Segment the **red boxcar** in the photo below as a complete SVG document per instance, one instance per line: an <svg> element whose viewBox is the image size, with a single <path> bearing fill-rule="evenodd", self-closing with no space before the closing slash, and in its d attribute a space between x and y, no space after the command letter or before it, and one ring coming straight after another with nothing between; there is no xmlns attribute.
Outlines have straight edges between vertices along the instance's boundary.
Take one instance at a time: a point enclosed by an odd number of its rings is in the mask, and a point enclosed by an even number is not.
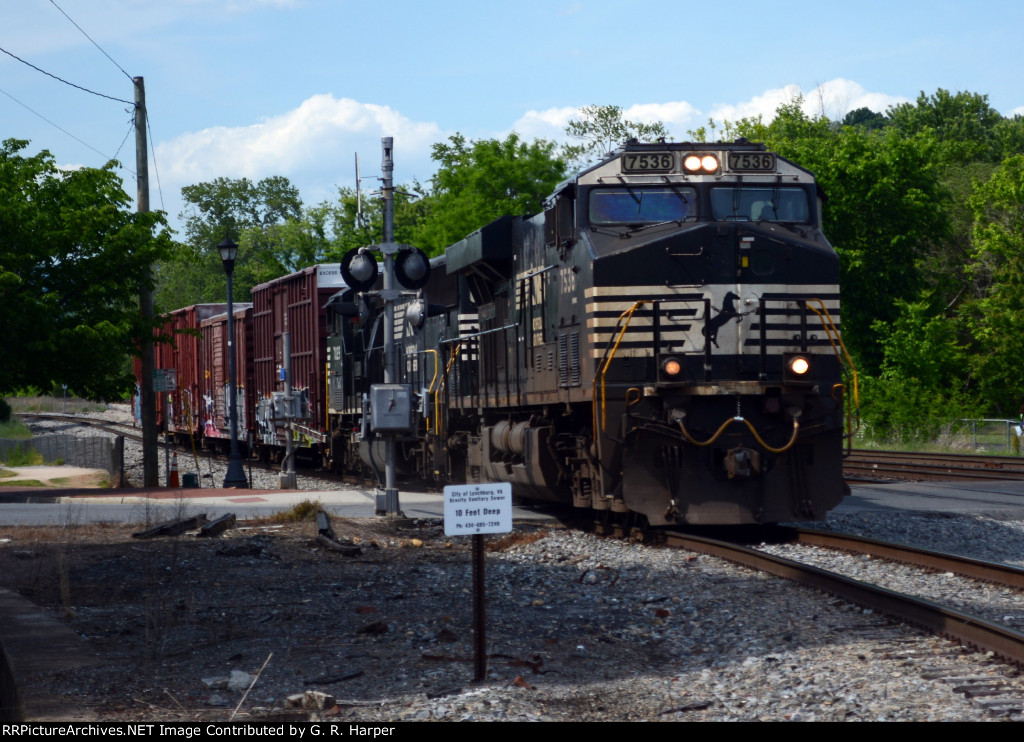
<svg viewBox="0 0 1024 742"><path fill-rule="evenodd" d="M213 315L226 313L226 304L211 304L194 305L176 310L165 315L166 321L159 333L169 337L171 342L160 342L154 344L154 369L159 370L173 369L175 373L175 388L173 392L157 393L157 416L160 429L164 429L167 401L171 400L171 414L168 421L168 429L180 438L187 438L190 433L199 433L201 425L202 398L200 360L200 324ZM141 382L141 361L135 358L135 377Z"/></svg>
<svg viewBox="0 0 1024 742"><path fill-rule="evenodd" d="M228 405L230 374L228 347L228 315L225 311L201 322L200 360L201 421L204 436L210 439L219 438L230 439L230 410ZM253 322L253 307L251 303L234 304L234 334L236 370L238 433L239 440L244 443L254 426L253 345L251 341Z"/></svg>
<svg viewBox="0 0 1024 742"><path fill-rule="evenodd" d="M283 439L282 432L271 424L270 400L273 394L284 392L284 333L290 333L292 375L291 382L293 391L305 397L305 418L296 425L298 443L309 445L322 441L328 429L325 382L327 322L325 306L332 295L347 286L341 277L339 263L311 267L257 286L252 289L253 314L254 375L256 400L256 428L258 440L266 445L278 445Z"/></svg>

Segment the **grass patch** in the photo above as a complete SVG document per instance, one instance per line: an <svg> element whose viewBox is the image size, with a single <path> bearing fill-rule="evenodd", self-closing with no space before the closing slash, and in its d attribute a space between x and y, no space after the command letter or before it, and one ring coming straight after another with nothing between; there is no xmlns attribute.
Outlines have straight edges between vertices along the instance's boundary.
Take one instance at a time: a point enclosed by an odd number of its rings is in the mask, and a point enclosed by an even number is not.
<svg viewBox="0 0 1024 742"><path fill-rule="evenodd" d="M38 480L16 480L12 481L6 481L0 482L0 487L45 487L46 485L42 482Z"/></svg>
<svg viewBox="0 0 1024 742"><path fill-rule="evenodd" d="M316 512L322 508L320 501L314 501L306 499L298 503L288 510L279 512L265 518L266 521L272 523L290 523L316 519Z"/></svg>
<svg viewBox="0 0 1024 742"><path fill-rule="evenodd" d="M2 463L8 466L13 467L36 466L45 464L45 460L41 454L33 449L23 450L19 448L10 451Z"/></svg>
<svg viewBox="0 0 1024 742"><path fill-rule="evenodd" d="M71 397L67 398L46 396L19 396L5 398L14 413L24 412L61 413L75 414L101 412L108 409L108 404Z"/></svg>
<svg viewBox="0 0 1024 742"><path fill-rule="evenodd" d="M31 432L19 419L11 419L10 421L4 422L0 422L0 438L5 439L16 439L18 440L29 439L33 437Z"/></svg>
<svg viewBox="0 0 1024 742"><path fill-rule="evenodd" d="M17 472L12 471L3 469L0 469L0 479L8 478L11 477L18 476Z"/></svg>

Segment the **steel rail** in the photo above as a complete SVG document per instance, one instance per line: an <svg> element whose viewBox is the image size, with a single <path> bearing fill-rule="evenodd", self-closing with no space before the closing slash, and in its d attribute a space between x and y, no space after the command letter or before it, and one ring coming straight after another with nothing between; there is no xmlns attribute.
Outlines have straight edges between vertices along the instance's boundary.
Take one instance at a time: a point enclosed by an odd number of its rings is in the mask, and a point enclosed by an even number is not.
<svg viewBox="0 0 1024 742"><path fill-rule="evenodd" d="M821 590L845 600L874 609L940 635L955 639L966 646L991 652L1008 662L1024 668L1024 634L1008 627L925 600L859 581L815 567L718 540L666 531L665 540L670 545L719 557L751 568Z"/></svg>
<svg viewBox="0 0 1024 742"><path fill-rule="evenodd" d="M1024 589L1024 569L995 562L988 562L958 555L939 552L903 544L878 540L850 534L843 534L813 529L797 528L793 530L796 541L802 544L847 551L879 557L930 569L939 570L1003 586Z"/></svg>
<svg viewBox="0 0 1024 742"><path fill-rule="evenodd" d="M83 417L64 413L41 413L19 412L14 414L19 417L35 420L61 421L85 427L97 428L115 435L121 435L138 441L142 441L142 434L140 430L126 423L122 423L96 418ZM164 442L158 440L158 445L165 446ZM134 429L140 431L136 433L127 432Z"/></svg>
<svg viewBox="0 0 1024 742"><path fill-rule="evenodd" d="M854 450L851 456L845 459L843 469L848 478L858 475L881 477L931 479L974 479L1015 480L1024 478L1024 458L1008 456L983 456L971 454L964 454L876 451Z"/></svg>

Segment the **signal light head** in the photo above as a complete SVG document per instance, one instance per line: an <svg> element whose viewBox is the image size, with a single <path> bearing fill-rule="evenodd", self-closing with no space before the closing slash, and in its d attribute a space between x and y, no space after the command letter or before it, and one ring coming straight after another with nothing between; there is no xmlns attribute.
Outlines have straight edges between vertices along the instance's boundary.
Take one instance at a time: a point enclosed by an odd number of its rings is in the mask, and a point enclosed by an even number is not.
<svg viewBox="0 0 1024 742"><path fill-rule="evenodd" d="M357 291L366 291L372 288L376 282L378 274L378 266L373 256L363 249L351 249L343 258L340 265L340 272L347 285Z"/></svg>
<svg viewBox="0 0 1024 742"><path fill-rule="evenodd" d="M395 256L395 276L399 283L407 289L418 290L426 285L430 276L430 266L429 259L423 251L416 248L402 250Z"/></svg>

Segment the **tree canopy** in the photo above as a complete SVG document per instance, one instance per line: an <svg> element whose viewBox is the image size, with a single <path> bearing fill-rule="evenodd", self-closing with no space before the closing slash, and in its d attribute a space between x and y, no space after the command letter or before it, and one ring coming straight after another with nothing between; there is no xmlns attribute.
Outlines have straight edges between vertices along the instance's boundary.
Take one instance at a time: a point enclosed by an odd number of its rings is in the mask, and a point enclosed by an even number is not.
<svg viewBox="0 0 1024 742"><path fill-rule="evenodd" d="M131 387L132 376L126 358L135 350L137 339L153 329L141 326L138 296L144 286L150 285L149 266L170 251L171 243L162 214L134 212L112 163L102 168L59 170L49 152L27 155L28 142L9 139L0 144L0 342L0 392L9 393L28 386L48 390L57 384L65 384L78 395L94 398L117 398Z"/></svg>
<svg viewBox="0 0 1024 742"><path fill-rule="evenodd" d="M246 178L237 179L221 178L185 187L181 191L186 206L181 215L185 222L185 242L180 244L172 257L158 266L158 290L155 297L158 309L169 310L204 301L222 301L225 296L225 276L216 246L226 238L240 244L239 256L234 269L234 299L248 302L252 286L313 263L322 256L323 244L318 238L317 216L313 213L306 222L298 189L284 176L272 176L255 183Z"/></svg>
<svg viewBox="0 0 1024 742"><path fill-rule="evenodd" d="M580 108L580 119L570 119L565 132L572 138L582 140L582 144L566 147L564 151L566 158L581 164L591 159L600 159L627 140L653 141L661 138L668 139L669 133L662 122L647 123L630 121L624 118L624 113L621 107L616 105L593 105Z"/></svg>
<svg viewBox="0 0 1024 742"><path fill-rule="evenodd" d="M532 214L541 211L544 199L566 175L566 161L558 152L555 142L538 139L528 143L513 132L504 139L469 140L460 134L453 135L445 142L434 144L432 157L438 164L438 170L432 180L429 213L415 235L421 246L433 254L500 216Z"/></svg>

